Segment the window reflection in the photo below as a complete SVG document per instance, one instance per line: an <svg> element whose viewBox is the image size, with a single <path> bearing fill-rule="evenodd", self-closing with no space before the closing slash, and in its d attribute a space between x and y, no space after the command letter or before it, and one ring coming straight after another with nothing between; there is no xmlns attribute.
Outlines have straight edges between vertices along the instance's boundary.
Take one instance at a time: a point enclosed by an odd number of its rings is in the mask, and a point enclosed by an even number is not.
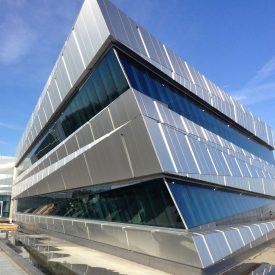
<svg viewBox="0 0 275 275"><path fill-rule="evenodd" d="M41 215L48 215L77 218L136 224L156 226L178 228L184 228L179 215L164 183L162 178L133 185L116 188L113 186L93 187L42 195L33 197L19 199L17 211L20 212Z"/></svg>
<svg viewBox="0 0 275 275"><path fill-rule="evenodd" d="M10 208L10 204L11 196L9 195L0 195L0 201L3 202L2 209L2 218L8 217L9 215Z"/></svg>
<svg viewBox="0 0 275 275"><path fill-rule="evenodd" d="M274 204L274 200L252 196L227 191L217 190L211 188L179 181L167 180L168 185L188 227L191 228L216 221L261 207Z"/></svg>

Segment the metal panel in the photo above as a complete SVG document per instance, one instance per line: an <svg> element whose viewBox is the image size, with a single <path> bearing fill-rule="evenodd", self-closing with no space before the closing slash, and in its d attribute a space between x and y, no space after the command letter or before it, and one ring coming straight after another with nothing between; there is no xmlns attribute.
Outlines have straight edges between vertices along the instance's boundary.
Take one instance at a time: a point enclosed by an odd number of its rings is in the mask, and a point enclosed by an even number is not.
<svg viewBox="0 0 275 275"><path fill-rule="evenodd" d="M49 157L51 164L56 163L58 160L56 153L57 152L52 152L49 156Z"/></svg>
<svg viewBox="0 0 275 275"><path fill-rule="evenodd" d="M172 161L166 146L161 135L159 125L160 124L155 121L144 116L144 120L146 124L149 133L157 155L160 162L163 170L166 171L171 171L175 172Z"/></svg>
<svg viewBox="0 0 275 275"><path fill-rule="evenodd" d="M175 170L176 168L176 172L183 172L185 169L181 165L177 150L178 142L173 129L165 125L161 125L161 128L163 132L163 137L164 141L167 145L167 150L171 153L169 154L174 167Z"/></svg>
<svg viewBox="0 0 275 275"><path fill-rule="evenodd" d="M77 22L75 30L76 37L79 42L79 46L83 54L83 58L86 64L90 64L95 55L109 35L109 31L105 22L97 1L87 0L89 1L84 1L83 6L80 12Z"/></svg>
<svg viewBox="0 0 275 275"><path fill-rule="evenodd" d="M212 162L207 152L207 150L205 144L202 143L195 139L191 138L190 137L190 142L196 159L199 166L200 170L202 174L211 175L216 175L216 172Z"/></svg>
<svg viewBox="0 0 275 275"><path fill-rule="evenodd" d="M56 85L56 82L53 78L48 88L48 92L53 108L55 112L56 110L60 104L61 102L61 100L58 89Z"/></svg>
<svg viewBox="0 0 275 275"><path fill-rule="evenodd" d="M77 131L76 136L79 147L80 148L81 148L90 143L94 140L93 137L93 135L91 129L90 123L87 123Z"/></svg>
<svg viewBox="0 0 275 275"><path fill-rule="evenodd" d="M129 124L125 126L125 133L123 129L123 136L125 140L124 149L128 151L129 157L130 158L133 170L135 176L141 176L159 173L161 172L161 166L154 147L151 135L151 139L147 131L148 127L147 123L144 123L149 120L146 118L139 117L134 120ZM155 137L159 139L159 136ZM155 125L157 123L154 121Z"/></svg>
<svg viewBox="0 0 275 275"><path fill-rule="evenodd" d="M137 25L136 23L116 7L108 1L99 1L99 4L102 10L104 17L112 35L119 41L125 44L139 53L146 56L146 52L143 46L143 43L138 32Z"/></svg>
<svg viewBox="0 0 275 275"><path fill-rule="evenodd" d="M47 229L50 230L57 232L64 233L63 231L63 227L62 220L60 219L54 218L53 221L53 223L49 223L47 226Z"/></svg>
<svg viewBox="0 0 275 275"><path fill-rule="evenodd" d="M211 233L204 235L207 244L214 260L216 262L223 259L224 258L231 253L226 242L222 234L223 233Z"/></svg>
<svg viewBox="0 0 275 275"><path fill-rule="evenodd" d="M31 190L35 190L36 188L37 194L43 194L51 192L50 188L49 190L48 180L43 180L41 181L37 184L36 185L29 188L29 195L31 195L30 191L31 192L34 192ZM36 194L36 193L34 194L35 196Z"/></svg>
<svg viewBox="0 0 275 275"><path fill-rule="evenodd" d="M206 91L202 91L205 93L209 93L208 92L207 86L206 86L201 74L192 66L189 64L188 63L188 67L197 85L198 85Z"/></svg>
<svg viewBox="0 0 275 275"><path fill-rule="evenodd" d="M112 123L108 109L109 108L105 108L99 113L90 121L90 123L94 136L95 139L97 139L112 131L114 129Z"/></svg>
<svg viewBox="0 0 275 275"><path fill-rule="evenodd" d="M99 4L104 16L104 18L111 33L117 40L123 42L127 45L131 44L123 23L120 14L122 14L123 13L119 11L118 8L108 1L98 1Z"/></svg>
<svg viewBox="0 0 275 275"><path fill-rule="evenodd" d="M239 159L236 159L236 161L242 172L242 175L245 177L251 177L248 169L246 165L245 166L245 162Z"/></svg>
<svg viewBox="0 0 275 275"><path fill-rule="evenodd" d="M232 155L224 154L225 157L229 166L231 173L232 171L233 176L238 177L242 177L242 175L240 171L239 167L238 167L234 157Z"/></svg>
<svg viewBox="0 0 275 275"><path fill-rule="evenodd" d="M111 137L107 137L89 149L85 154L94 183L100 183L107 182L124 179L132 177L131 169L122 143L121 138L119 133L113 133Z"/></svg>
<svg viewBox="0 0 275 275"><path fill-rule="evenodd" d="M33 126L36 130L37 134L38 133L41 131L41 125L39 121L39 117L37 115L36 118L34 120Z"/></svg>
<svg viewBox="0 0 275 275"><path fill-rule="evenodd" d="M74 221L64 220L66 219L62 220L64 227L65 234L75 236L81 238L88 239L88 231L86 226L85 221L80 221L72 220Z"/></svg>
<svg viewBox="0 0 275 275"><path fill-rule="evenodd" d="M152 236L156 244L157 251L156 256L165 259L181 263L187 263L193 266L199 266L201 265L193 243L191 237L188 233L182 232L178 232L176 233L171 231L165 230L151 230Z"/></svg>
<svg viewBox="0 0 275 275"><path fill-rule="evenodd" d="M208 149L218 173L218 175L225 176L230 176L230 173L225 162L223 157L222 156L222 152L210 146L208 146Z"/></svg>
<svg viewBox="0 0 275 275"><path fill-rule="evenodd" d="M75 134L72 135L68 138L65 140L66 151L67 149L68 155L78 150L79 149L76 138Z"/></svg>
<svg viewBox="0 0 275 275"><path fill-rule="evenodd" d="M98 40L93 38L99 36L97 35L95 27L93 29L93 25L89 24L87 27L87 21L90 17L87 18L87 16L82 14L85 14L85 11L88 4L86 0L83 4L83 9L81 10L75 25L74 28L74 32L75 38L78 43L82 56L85 65L88 65L91 61L92 57L94 57L96 53L96 51L94 43L98 43L95 41Z"/></svg>
<svg viewBox="0 0 275 275"><path fill-rule="evenodd" d="M66 69L61 57L60 57L56 66L56 72L55 76L57 85L62 99L63 100L67 95L72 86L71 85L69 77L66 71Z"/></svg>
<svg viewBox="0 0 275 275"><path fill-rule="evenodd" d="M155 101L154 104L157 112L159 116L159 120L165 124L175 127L177 127L178 126L174 124L174 121L170 111L167 106L166 104L163 104L159 102ZM152 105L151 109L153 107Z"/></svg>
<svg viewBox="0 0 275 275"><path fill-rule="evenodd" d="M57 170L53 169L53 170L49 175L49 176L45 178L44 183L46 180L48 187L49 185L49 192L57 192L66 189L66 185L65 187L62 177L62 173L61 175L60 170ZM38 184L40 187L40 182Z"/></svg>
<svg viewBox="0 0 275 275"><path fill-rule="evenodd" d="M57 154L59 160L60 160L67 156L67 152L64 144L63 142L56 150L56 154Z"/></svg>
<svg viewBox="0 0 275 275"><path fill-rule="evenodd" d="M194 235L193 238L193 240L196 246L196 248L200 257L202 264L203 267L211 266L210 265L214 263L213 262L209 253L209 251L207 247L206 248L206 243L204 242L203 237L198 235Z"/></svg>
<svg viewBox="0 0 275 275"><path fill-rule="evenodd" d="M264 225L266 224L262 223L258 225L261 229L261 231L263 234L267 234L268 232L268 228Z"/></svg>
<svg viewBox="0 0 275 275"><path fill-rule="evenodd" d="M184 63L185 61L178 56L172 51L167 47L166 48L167 53L169 57L169 59L170 59L174 69L175 73L183 77L190 82L192 82L192 80Z"/></svg>
<svg viewBox="0 0 275 275"><path fill-rule="evenodd" d="M147 96L142 96L142 93L134 91L130 88L129 90L125 92L119 97L109 105L109 110L113 125L116 128L126 123L141 114L140 110L142 103L139 101L141 97L145 97Z"/></svg>
<svg viewBox="0 0 275 275"><path fill-rule="evenodd" d="M238 231L236 230L226 230L225 233L225 235L229 244L231 249L232 249L232 252L234 252L238 250L243 247L243 245L242 240Z"/></svg>
<svg viewBox="0 0 275 275"><path fill-rule="evenodd" d="M182 172L186 172L190 174L199 174L199 171L197 167L192 154L187 143L187 141L186 136L182 133L178 131L174 131L177 138L178 144L177 150L180 162L183 170L182 171Z"/></svg>
<svg viewBox="0 0 275 275"><path fill-rule="evenodd" d="M126 226L125 231L125 233L126 231L129 242L129 248L140 253L145 253L151 255L155 255L159 253L159 249L156 240L153 236L151 232L145 229L140 228L127 228Z"/></svg>
<svg viewBox="0 0 275 275"><path fill-rule="evenodd" d="M63 178L65 182L67 189L70 189L79 187L92 185L89 172L86 165L85 159L82 154L69 162L64 166L62 166L61 170Z"/></svg>
<svg viewBox="0 0 275 275"><path fill-rule="evenodd" d="M147 110L147 106L145 102L146 101L148 101L148 106L151 106L151 101L152 99L150 97L146 96L142 93L137 91L138 90L134 90L135 96L136 96L137 102L139 106L141 114L151 117L152 117L152 112L148 113L149 110L151 109ZM156 111L155 108L153 108L153 112L155 119L159 120L158 115Z"/></svg>
<svg viewBox="0 0 275 275"><path fill-rule="evenodd" d="M256 225L251 225L249 226L255 239L257 239L261 237L262 235L260 230L258 226Z"/></svg>
<svg viewBox="0 0 275 275"><path fill-rule="evenodd" d="M87 223L87 227L90 233L90 240L107 244L117 247L128 249L127 238L123 227L120 225L106 223L102 222L104 223Z"/></svg>
<svg viewBox="0 0 275 275"><path fill-rule="evenodd" d="M148 32L141 27L139 27L139 29L147 49L149 54L150 58L166 68L170 70L168 71L172 71L172 69L169 63L169 61L163 47L161 43L157 40Z"/></svg>
<svg viewBox="0 0 275 275"><path fill-rule="evenodd" d="M82 60L82 57L80 52L77 46L76 41L74 37L74 30L72 30L72 32L69 37L66 43L66 47L63 53L64 58L70 78L73 86L83 72L85 68L84 60Z"/></svg>

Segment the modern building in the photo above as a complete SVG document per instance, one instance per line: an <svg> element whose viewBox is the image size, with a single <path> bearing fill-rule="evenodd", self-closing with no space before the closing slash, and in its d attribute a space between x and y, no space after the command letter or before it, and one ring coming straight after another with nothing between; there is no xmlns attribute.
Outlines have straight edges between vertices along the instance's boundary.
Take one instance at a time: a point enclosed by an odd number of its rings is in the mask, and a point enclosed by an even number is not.
<svg viewBox="0 0 275 275"><path fill-rule="evenodd" d="M0 156L0 220L4 219L9 217L10 209L11 194L13 182L13 175L14 171L15 159L14 157L4 156Z"/></svg>
<svg viewBox="0 0 275 275"><path fill-rule="evenodd" d="M123 257L167 271L180 274L184 271L214 273L253 248L275 237L275 171L273 151L275 144L271 128L238 102L136 23L107 0L85 0L79 14L40 97L18 146L13 193L15 205L14 220L26 228L72 238L76 241Z"/></svg>

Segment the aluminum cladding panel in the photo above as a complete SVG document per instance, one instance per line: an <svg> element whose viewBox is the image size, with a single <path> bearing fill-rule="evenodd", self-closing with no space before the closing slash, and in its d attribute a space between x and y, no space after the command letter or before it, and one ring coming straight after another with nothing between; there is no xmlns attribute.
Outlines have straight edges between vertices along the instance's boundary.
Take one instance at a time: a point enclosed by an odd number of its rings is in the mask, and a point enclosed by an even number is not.
<svg viewBox="0 0 275 275"><path fill-rule="evenodd" d="M159 173L161 170L150 139L141 116L140 117L132 121L115 131L103 137L100 141L96 141L90 145L91 147L84 153L90 172L94 184L103 183L132 178L134 175L135 177Z"/></svg>
<svg viewBox="0 0 275 275"><path fill-rule="evenodd" d="M172 67L171 67L168 59L162 44L156 39L148 32L141 27L139 27L139 29L145 45L150 58L158 63L163 66L170 71L172 71Z"/></svg>
<svg viewBox="0 0 275 275"><path fill-rule="evenodd" d="M53 109L48 95L47 92L44 95L43 100L42 98L41 106L43 106L43 108L44 108L47 119L49 119L52 115L54 111ZM34 123L33 126L31 127L34 127Z"/></svg>
<svg viewBox="0 0 275 275"><path fill-rule="evenodd" d="M98 3L100 6L105 19L111 34L119 41L131 48L137 51L140 55L146 56L147 54L144 47L143 42L139 33L138 28L135 22L122 12L118 8L108 1L99 1Z"/></svg>
<svg viewBox="0 0 275 275"><path fill-rule="evenodd" d="M109 110L110 109L106 108L99 113L95 116L95 118L90 121L91 128L95 139L97 139L110 132L114 129L112 123L110 115Z"/></svg>
<svg viewBox="0 0 275 275"><path fill-rule="evenodd" d="M140 109L141 105L137 103L138 97L142 94L131 89L127 90L129 91L124 92L124 94L116 99L116 100L112 102L109 106L110 117L111 117L114 128L117 128L121 126L131 120L132 120L139 115L140 115Z"/></svg>
<svg viewBox="0 0 275 275"><path fill-rule="evenodd" d="M88 170L85 158L83 155L80 155L68 163L64 166L62 166L60 170L62 174L63 178L61 181L61 183L63 179L66 187L66 189L70 189L77 188L79 187L92 185L92 179L91 181L89 170ZM51 190L55 187L50 185ZM50 180L49 179L49 184L51 184Z"/></svg>
<svg viewBox="0 0 275 275"><path fill-rule="evenodd" d="M54 111L58 108L62 100L66 97L78 80L79 78L84 72L87 66L91 64L96 54L100 49L110 34L99 7L97 1L89 0L85 0L74 27L68 38L46 85L47 89L49 89L50 97ZM32 117L38 115L34 112L28 124L29 126L25 133L27 133L22 137L22 141L18 151L18 157L21 157L31 144L24 146L33 126ZM45 118L41 118L41 123L44 127L47 121L53 113L48 111L48 107L42 102L40 106L40 113L46 112ZM35 133L32 138L31 143L34 139L39 133ZM44 97L45 93L40 96ZM37 107L40 103L38 101ZM56 96L59 95L60 99Z"/></svg>
<svg viewBox="0 0 275 275"><path fill-rule="evenodd" d="M183 59L178 56L172 51L168 48L166 46L166 50L172 65L175 72L177 74L183 77L189 81L192 82L192 80L189 73L188 72L187 68Z"/></svg>
<svg viewBox="0 0 275 275"><path fill-rule="evenodd" d="M61 102L61 98L57 87L55 79L52 79L52 80L48 88L48 93L53 106L53 109L56 110Z"/></svg>
<svg viewBox="0 0 275 275"><path fill-rule="evenodd" d="M78 42L80 51L82 54L83 60L86 65L90 64L93 59L98 51L106 40L109 35L110 34L104 19L101 11L98 5L97 1L91 0L86 0L84 2L78 18L75 25L75 35Z"/></svg>
<svg viewBox="0 0 275 275"><path fill-rule="evenodd" d="M85 64L77 41L76 42L75 33L73 29L72 32L70 36L67 41L65 51L64 49L63 55L66 65L67 70L71 80L72 84L76 83L78 79L85 69Z"/></svg>
<svg viewBox="0 0 275 275"><path fill-rule="evenodd" d="M63 57L61 56L57 63L55 76L57 85L61 95L62 100L65 98L68 92L72 87L72 83L66 67L66 65Z"/></svg>

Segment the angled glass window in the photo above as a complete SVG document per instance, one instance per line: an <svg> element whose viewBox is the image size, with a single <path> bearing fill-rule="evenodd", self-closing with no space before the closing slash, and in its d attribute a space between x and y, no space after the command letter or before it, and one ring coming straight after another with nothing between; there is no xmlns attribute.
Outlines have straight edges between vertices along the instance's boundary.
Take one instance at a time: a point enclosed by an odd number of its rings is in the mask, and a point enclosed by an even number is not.
<svg viewBox="0 0 275 275"><path fill-rule="evenodd" d="M94 69L83 84L69 101L61 113L49 127L47 131L39 140L33 148L27 155L17 168L18 175L24 171L34 163L58 145L62 141L89 120L109 104L120 95L128 89L128 85L121 68L112 48L104 57Z"/></svg>
<svg viewBox="0 0 275 275"><path fill-rule="evenodd" d="M119 56L132 87L138 91L166 104L170 109L184 116L197 124L218 135L257 156L273 164L275 163L273 153L271 150L248 138L240 132L232 127L228 127L226 123L200 105L165 81L165 80L134 60L119 51Z"/></svg>
<svg viewBox="0 0 275 275"><path fill-rule="evenodd" d="M19 199L17 210L19 212L41 215L47 215L88 219L115 222L146 225L177 228L184 228L182 221L169 193L163 179L157 179L137 184L125 186L96 186L47 194Z"/></svg>
<svg viewBox="0 0 275 275"><path fill-rule="evenodd" d="M0 217L5 218L9 217L10 206L11 196L9 195L0 195L0 207L2 207L1 212L2 216Z"/></svg>
<svg viewBox="0 0 275 275"><path fill-rule="evenodd" d="M242 194L242 195L236 192L231 192L224 190L217 190L199 185L186 182L171 180L173 179L166 179L171 192L186 223L189 229L197 226L213 222L261 207L269 205L275 204L275 201L270 199Z"/></svg>

